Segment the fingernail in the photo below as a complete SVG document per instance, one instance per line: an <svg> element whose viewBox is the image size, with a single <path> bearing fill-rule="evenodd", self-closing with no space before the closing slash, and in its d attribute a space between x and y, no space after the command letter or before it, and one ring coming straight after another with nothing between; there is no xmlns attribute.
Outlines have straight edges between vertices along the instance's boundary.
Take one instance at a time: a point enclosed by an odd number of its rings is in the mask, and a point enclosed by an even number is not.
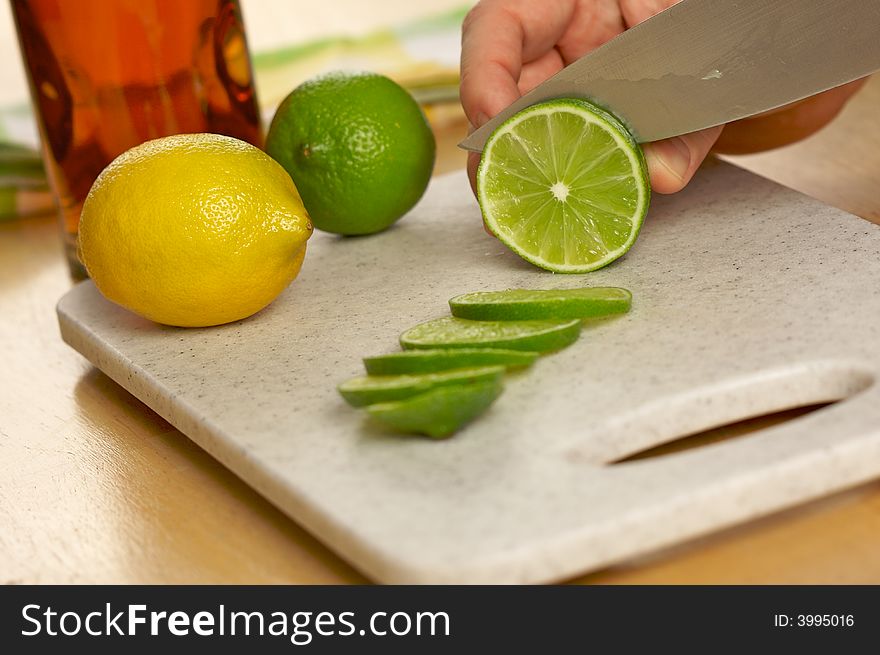
<svg viewBox="0 0 880 655"><path fill-rule="evenodd" d="M652 158L674 176L683 182L686 178L691 162L691 153L686 143L680 137L675 137L663 141L654 143L651 150Z"/></svg>
<svg viewBox="0 0 880 655"><path fill-rule="evenodd" d="M489 118L484 112L478 112L475 118L475 127L479 128L489 120Z"/></svg>

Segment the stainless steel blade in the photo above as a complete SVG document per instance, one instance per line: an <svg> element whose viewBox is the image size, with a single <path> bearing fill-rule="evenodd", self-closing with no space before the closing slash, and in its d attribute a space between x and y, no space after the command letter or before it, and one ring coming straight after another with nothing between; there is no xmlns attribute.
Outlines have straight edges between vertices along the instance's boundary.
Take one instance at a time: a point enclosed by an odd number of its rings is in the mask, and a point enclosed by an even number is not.
<svg viewBox="0 0 880 655"><path fill-rule="evenodd" d="M880 0L685 0L625 32L575 62L508 107L460 143L460 147L481 151L489 135L499 124L524 107L560 96L590 98L622 118L640 142L653 141L714 126L775 108L859 78L880 69Z"/></svg>

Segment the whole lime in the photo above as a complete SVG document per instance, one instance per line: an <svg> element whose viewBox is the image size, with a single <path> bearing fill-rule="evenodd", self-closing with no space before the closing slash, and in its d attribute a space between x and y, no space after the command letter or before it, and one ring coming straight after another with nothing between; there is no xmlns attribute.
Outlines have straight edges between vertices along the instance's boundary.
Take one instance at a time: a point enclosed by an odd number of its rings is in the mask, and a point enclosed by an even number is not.
<svg viewBox="0 0 880 655"><path fill-rule="evenodd" d="M308 80L292 91L280 105L271 123L265 151L285 168L295 182L315 227L330 232L347 235L371 234L386 229L411 209L423 194L431 177L435 155L435 143L433 134L420 107L404 89L388 78L378 74L334 72Z"/></svg>

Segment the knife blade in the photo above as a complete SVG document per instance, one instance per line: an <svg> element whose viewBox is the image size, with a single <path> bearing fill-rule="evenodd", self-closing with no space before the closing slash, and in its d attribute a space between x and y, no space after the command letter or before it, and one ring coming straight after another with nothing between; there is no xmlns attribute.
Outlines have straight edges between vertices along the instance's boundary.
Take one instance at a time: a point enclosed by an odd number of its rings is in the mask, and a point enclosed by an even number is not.
<svg viewBox="0 0 880 655"><path fill-rule="evenodd" d="M480 152L491 133L507 118L527 106L552 98L575 97L591 99L623 120L639 142L653 141L703 129L767 111L863 77L880 69L880 2L873 0L685 0L628 30L568 66L499 113L458 145L463 148Z"/></svg>

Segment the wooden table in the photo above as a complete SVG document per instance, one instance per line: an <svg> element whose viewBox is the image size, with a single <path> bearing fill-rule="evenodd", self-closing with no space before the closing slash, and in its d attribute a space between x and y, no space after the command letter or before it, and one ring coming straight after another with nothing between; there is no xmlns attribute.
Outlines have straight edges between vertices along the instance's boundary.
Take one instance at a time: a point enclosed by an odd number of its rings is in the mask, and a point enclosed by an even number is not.
<svg viewBox="0 0 880 655"><path fill-rule="evenodd" d="M0 583L362 583L366 579L275 509L180 433L60 341L53 304L70 286L53 217L0 224ZM580 582L609 583L880 583L880 481L581 578ZM873 79L833 125L804 143L771 153L734 159L737 163L880 224L880 77ZM460 120L439 129L438 173L461 167L465 158L454 146L466 128Z"/></svg>

